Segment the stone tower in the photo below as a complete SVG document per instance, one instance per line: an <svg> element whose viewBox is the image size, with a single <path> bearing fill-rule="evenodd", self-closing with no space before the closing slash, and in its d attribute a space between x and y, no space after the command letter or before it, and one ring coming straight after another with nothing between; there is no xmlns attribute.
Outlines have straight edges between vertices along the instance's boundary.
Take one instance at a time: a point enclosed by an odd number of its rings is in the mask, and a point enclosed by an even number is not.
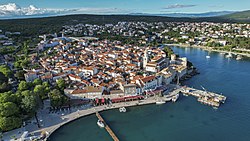
<svg viewBox="0 0 250 141"><path fill-rule="evenodd" d="M46 37L47 38L45 34L44 33L43 40L45 42L47 41Z"/></svg>
<svg viewBox="0 0 250 141"><path fill-rule="evenodd" d="M146 48L144 52L143 63L143 68L145 69L148 62L148 48Z"/></svg>

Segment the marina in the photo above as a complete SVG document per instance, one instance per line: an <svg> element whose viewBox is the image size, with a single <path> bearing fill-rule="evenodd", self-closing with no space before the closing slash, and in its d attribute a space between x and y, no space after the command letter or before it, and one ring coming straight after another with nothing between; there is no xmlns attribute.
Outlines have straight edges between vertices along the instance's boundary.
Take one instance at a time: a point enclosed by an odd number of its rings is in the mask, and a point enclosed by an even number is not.
<svg viewBox="0 0 250 141"><path fill-rule="evenodd" d="M188 87L184 86L181 89L180 87L180 92L186 95L190 95L198 98L197 100L202 103L207 105L215 107L219 107L222 102L223 104L226 100L226 97L222 95L211 92L206 91L205 88L201 87L205 90L204 91Z"/></svg>

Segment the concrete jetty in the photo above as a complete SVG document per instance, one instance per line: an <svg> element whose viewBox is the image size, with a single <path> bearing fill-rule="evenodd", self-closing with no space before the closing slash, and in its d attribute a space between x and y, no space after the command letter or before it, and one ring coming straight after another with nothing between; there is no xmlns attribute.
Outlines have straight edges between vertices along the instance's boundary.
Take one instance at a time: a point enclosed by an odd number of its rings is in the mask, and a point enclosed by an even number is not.
<svg viewBox="0 0 250 141"><path fill-rule="evenodd" d="M215 107L219 107L221 103L224 103L226 99L226 96L223 96L223 95L211 92L209 92L205 90L204 91L188 87L184 86L180 88L179 87L180 92L181 92L186 95L189 95L194 96L198 98L197 100L202 103L207 105Z"/></svg>
<svg viewBox="0 0 250 141"><path fill-rule="evenodd" d="M97 111L96 114L96 115L98 119L104 123L105 127L105 128L110 135L114 141L119 141L119 139L118 138L112 130L105 121L102 117Z"/></svg>

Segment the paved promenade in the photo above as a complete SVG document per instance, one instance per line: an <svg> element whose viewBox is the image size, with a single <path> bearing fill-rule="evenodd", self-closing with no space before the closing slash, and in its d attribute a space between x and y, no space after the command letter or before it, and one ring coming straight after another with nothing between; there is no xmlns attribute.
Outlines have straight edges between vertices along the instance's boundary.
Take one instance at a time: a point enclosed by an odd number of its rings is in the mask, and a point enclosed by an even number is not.
<svg viewBox="0 0 250 141"><path fill-rule="evenodd" d="M151 104L156 103L156 99L153 97L151 97L145 100L125 102L112 104L111 106L104 105L102 106L93 107L88 109L75 112L68 115L63 116L62 118L63 118L66 120L61 123L55 125L44 129L42 130L45 130L50 134L54 132L57 129L66 123L67 123L76 119L80 117L86 116L92 114L96 114L94 113L99 112L111 109L117 109L121 107L125 107L136 106L140 105Z"/></svg>
<svg viewBox="0 0 250 141"><path fill-rule="evenodd" d="M42 127L38 128L36 124L34 118L29 124L24 127L8 132L3 134L3 140L5 141L15 141L14 137L18 139L16 141L21 141L20 137L24 131L27 131L32 134L36 135L40 135L41 132L47 132L49 137L52 133L63 125L79 118L85 116L99 112L111 109L116 109L122 107L136 106L156 103L156 101L160 99L155 97L151 97L143 100L132 101L119 103L115 103L111 105L106 105L94 107L89 105L82 106L78 108L71 109L71 111L60 111L56 113L49 113L48 107L49 105L48 101L45 101L45 108L39 111L38 114L38 118L40 123ZM165 99L163 98L163 100L167 100Z"/></svg>

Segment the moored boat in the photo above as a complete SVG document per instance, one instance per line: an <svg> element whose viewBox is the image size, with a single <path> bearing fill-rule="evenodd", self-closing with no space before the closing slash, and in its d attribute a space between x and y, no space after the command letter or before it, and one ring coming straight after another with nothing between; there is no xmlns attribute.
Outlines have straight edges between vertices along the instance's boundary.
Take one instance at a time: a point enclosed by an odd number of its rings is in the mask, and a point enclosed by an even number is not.
<svg viewBox="0 0 250 141"><path fill-rule="evenodd" d="M98 120L97 123L98 126L102 128L106 127L105 126L104 123L100 120Z"/></svg>
<svg viewBox="0 0 250 141"><path fill-rule="evenodd" d="M236 60L241 60L242 58L242 56L241 55L237 55Z"/></svg>
<svg viewBox="0 0 250 141"><path fill-rule="evenodd" d="M214 106L213 105L213 109L217 110L219 108Z"/></svg>
<svg viewBox="0 0 250 141"><path fill-rule="evenodd" d="M126 112L126 108L124 107L120 107L119 110L121 112Z"/></svg>
<svg viewBox="0 0 250 141"><path fill-rule="evenodd" d="M231 52L230 52L224 57L228 58L232 58L233 57Z"/></svg>
<svg viewBox="0 0 250 141"><path fill-rule="evenodd" d="M161 101L156 101L157 106L158 105L167 103L163 100L159 100Z"/></svg>
<svg viewBox="0 0 250 141"><path fill-rule="evenodd" d="M176 102L179 97L179 94L175 94L177 95L173 96L171 100L173 101L171 102Z"/></svg>

